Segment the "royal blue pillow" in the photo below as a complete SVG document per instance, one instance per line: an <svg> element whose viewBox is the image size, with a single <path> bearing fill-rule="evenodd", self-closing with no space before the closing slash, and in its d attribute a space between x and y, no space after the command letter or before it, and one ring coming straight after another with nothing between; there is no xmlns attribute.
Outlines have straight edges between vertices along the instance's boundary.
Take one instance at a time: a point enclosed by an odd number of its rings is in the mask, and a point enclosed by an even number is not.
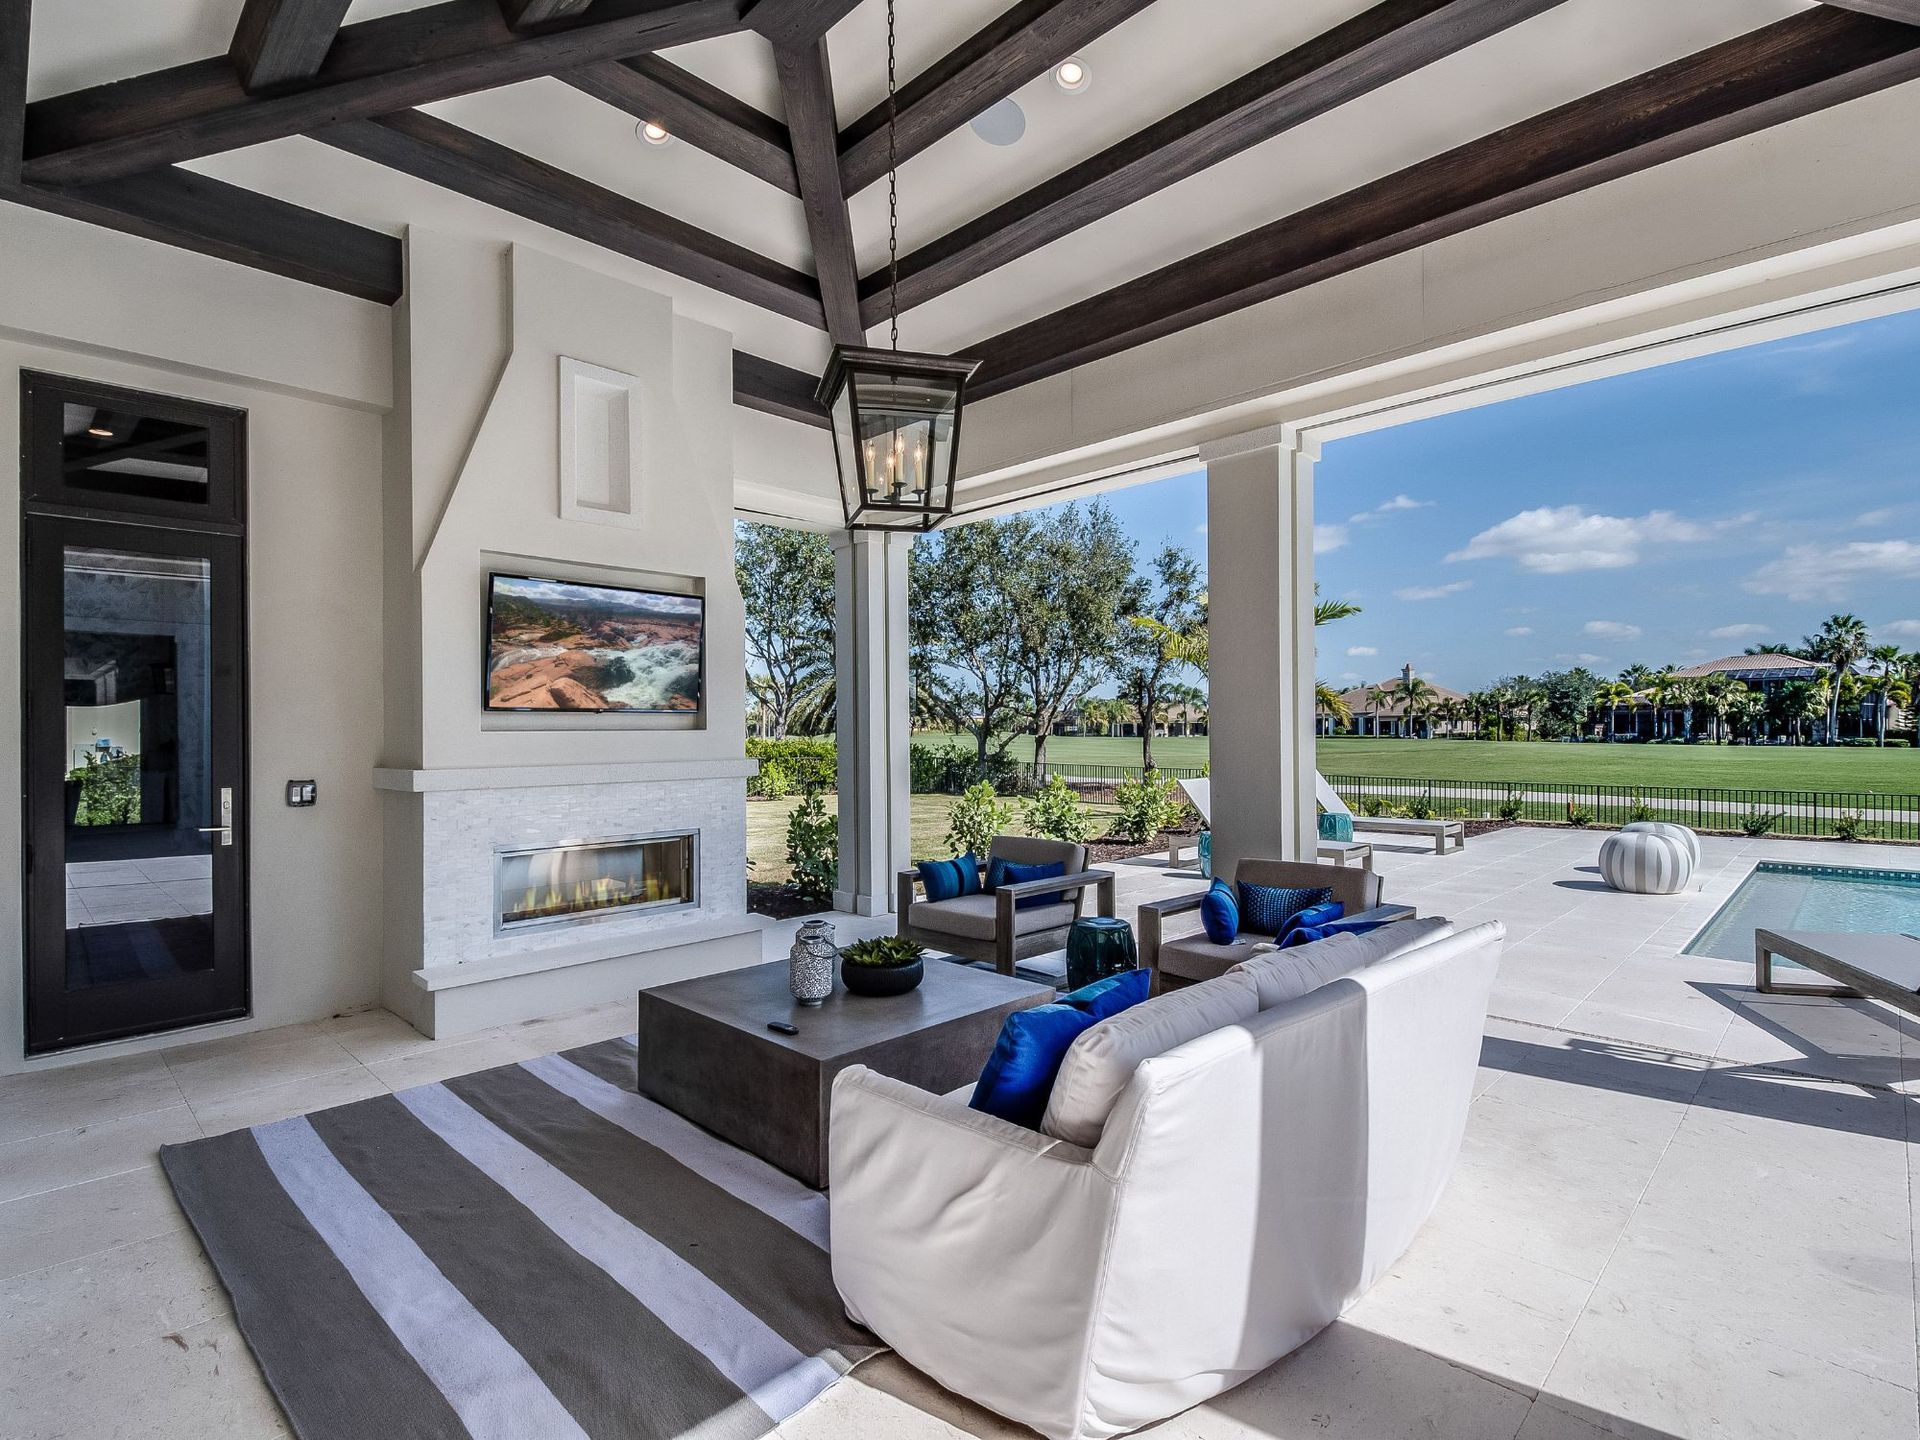
<svg viewBox="0 0 1920 1440"><path fill-rule="evenodd" d="M1093 1014L1096 1020L1106 1019L1148 998L1152 973L1144 969L1134 969L1101 979L1061 997L1060 1002Z"/></svg>
<svg viewBox="0 0 1920 1440"><path fill-rule="evenodd" d="M984 889L990 893L997 890L1001 884L1005 883L1008 863L1005 859L990 855L987 868Z"/></svg>
<svg viewBox="0 0 1920 1440"><path fill-rule="evenodd" d="M1003 884L1021 884L1030 881L1051 879L1065 876L1066 870L1064 862L1030 865L1009 862L1004 865ZM1066 897L1063 892L1055 891L1019 897L1016 902L1016 909L1034 908L1063 902Z"/></svg>
<svg viewBox="0 0 1920 1440"><path fill-rule="evenodd" d="M1238 934L1240 925L1240 911L1233 887L1224 880L1216 879L1200 904L1200 915L1205 932L1212 943L1224 945L1232 943Z"/></svg>
<svg viewBox="0 0 1920 1440"><path fill-rule="evenodd" d="M1351 921L1337 920L1321 926L1294 926L1279 943L1280 948L1292 948L1307 944L1339 934L1351 934L1360 935L1396 922L1383 920L1371 921L1355 920Z"/></svg>
<svg viewBox="0 0 1920 1440"><path fill-rule="evenodd" d="M948 900L967 894L978 893L980 889L978 866L973 854L969 853L953 859L919 862L916 867L924 883L926 900L934 902Z"/></svg>
<svg viewBox="0 0 1920 1440"><path fill-rule="evenodd" d="M1101 1018L1091 1011L1061 1001L1014 1012L1005 1021L969 1102L970 1107L1031 1129L1039 1127L1054 1081L1072 1043Z"/></svg>
<svg viewBox="0 0 1920 1440"><path fill-rule="evenodd" d="M1312 906L1331 900L1330 888L1263 886L1243 882L1237 887L1242 930L1265 936L1279 936L1291 915Z"/></svg>
<svg viewBox="0 0 1920 1440"><path fill-rule="evenodd" d="M1278 937L1284 943L1286 936L1297 928L1305 927L1314 928L1323 927L1344 917L1344 904L1336 901L1328 901L1297 912L1288 918Z"/></svg>

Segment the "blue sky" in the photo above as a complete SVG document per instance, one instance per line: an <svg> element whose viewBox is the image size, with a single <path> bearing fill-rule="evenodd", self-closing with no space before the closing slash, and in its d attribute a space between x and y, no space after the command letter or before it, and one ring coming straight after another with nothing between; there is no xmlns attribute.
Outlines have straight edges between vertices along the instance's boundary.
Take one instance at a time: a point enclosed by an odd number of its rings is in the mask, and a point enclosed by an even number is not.
<svg viewBox="0 0 1920 1440"><path fill-rule="evenodd" d="M1317 469L1318 568L1323 594L1357 600L1365 613L1321 632L1320 675L1342 684L1388 677L1407 661L1436 682L1465 691L1503 676L1582 664L1608 675L1633 662L1683 664L1735 653L1758 641L1796 642L1836 609L1857 612L1881 642L1920 650L1920 313L1909 313L1759 345L1332 442ZM1147 555L1169 538L1204 554L1205 482L1198 472L1104 497Z"/></svg>

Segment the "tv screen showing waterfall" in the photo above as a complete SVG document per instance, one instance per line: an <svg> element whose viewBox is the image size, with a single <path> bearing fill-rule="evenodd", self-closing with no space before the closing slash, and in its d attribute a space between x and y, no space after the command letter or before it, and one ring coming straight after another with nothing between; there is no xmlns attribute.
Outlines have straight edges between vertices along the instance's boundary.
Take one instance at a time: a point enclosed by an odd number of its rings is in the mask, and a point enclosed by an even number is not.
<svg viewBox="0 0 1920 1440"><path fill-rule="evenodd" d="M486 643L485 708L491 711L557 711L646 713L698 711L702 696L704 600L697 596L494 573L490 575Z"/></svg>

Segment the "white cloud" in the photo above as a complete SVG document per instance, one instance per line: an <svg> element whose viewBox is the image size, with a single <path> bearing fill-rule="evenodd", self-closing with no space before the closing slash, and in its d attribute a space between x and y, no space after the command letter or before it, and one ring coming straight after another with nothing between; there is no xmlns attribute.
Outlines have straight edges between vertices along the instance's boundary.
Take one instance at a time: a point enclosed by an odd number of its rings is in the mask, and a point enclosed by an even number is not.
<svg viewBox="0 0 1920 1440"><path fill-rule="evenodd" d="M1894 517L1896 512L1893 508L1889 507L1865 512L1856 517L1852 524L1856 528L1875 528L1889 523Z"/></svg>
<svg viewBox="0 0 1920 1440"><path fill-rule="evenodd" d="M1347 649L1346 654L1350 657L1366 657L1377 656L1378 652L1377 647L1365 646L1354 646Z"/></svg>
<svg viewBox="0 0 1920 1440"><path fill-rule="evenodd" d="M1437 502L1418 500L1404 494L1398 494L1391 499L1369 510L1358 513L1350 517L1350 523L1366 523L1393 513L1432 507Z"/></svg>
<svg viewBox="0 0 1920 1440"><path fill-rule="evenodd" d="M1504 633L1508 636L1520 638L1531 637L1534 632L1531 626L1516 626L1507 629Z"/></svg>
<svg viewBox="0 0 1920 1440"><path fill-rule="evenodd" d="M1615 641L1632 641L1640 638L1644 633L1641 627L1626 623L1612 620L1592 620L1583 625L1583 633L1594 638Z"/></svg>
<svg viewBox="0 0 1920 1440"><path fill-rule="evenodd" d="M1775 559L1761 566L1744 582L1744 588L1754 593L1783 595L1797 601L1843 601L1852 592L1889 581L1920 581L1920 544L1904 540L1793 545Z"/></svg>
<svg viewBox="0 0 1920 1440"><path fill-rule="evenodd" d="M1555 656L1556 660L1577 662L1584 664L1605 664L1610 663L1609 657L1591 652L1584 652L1570 653L1563 652Z"/></svg>
<svg viewBox="0 0 1920 1440"><path fill-rule="evenodd" d="M1446 598L1471 588L1472 581L1461 581L1436 586L1403 588L1393 592L1395 597L1404 601L1426 601Z"/></svg>
<svg viewBox="0 0 1920 1440"><path fill-rule="evenodd" d="M1905 619L1874 627L1874 637L1888 636L1903 640L1920 640L1920 619Z"/></svg>
<svg viewBox="0 0 1920 1440"><path fill-rule="evenodd" d="M1739 640L1755 638L1768 633L1769 627L1753 623L1735 623L1714 628L1707 632L1709 638L1724 640Z"/></svg>
<svg viewBox="0 0 1920 1440"><path fill-rule="evenodd" d="M1623 568L1638 564L1643 548L1655 544L1688 543L1708 539L1713 528L1666 511L1653 511L1641 517L1619 517L1589 513L1576 504L1523 511L1474 536L1466 546L1447 555L1448 562L1509 557L1523 570L1546 574Z"/></svg>
<svg viewBox="0 0 1920 1440"><path fill-rule="evenodd" d="M1334 524L1315 524L1314 529L1314 554L1323 554L1343 548L1349 542L1349 534L1346 526Z"/></svg>
<svg viewBox="0 0 1920 1440"><path fill-rule="evenodd" d="M1342 681L1350 684L1358 682L1364 678L1359 672L1353 671L1342 672L1341 679Z"/></svg>

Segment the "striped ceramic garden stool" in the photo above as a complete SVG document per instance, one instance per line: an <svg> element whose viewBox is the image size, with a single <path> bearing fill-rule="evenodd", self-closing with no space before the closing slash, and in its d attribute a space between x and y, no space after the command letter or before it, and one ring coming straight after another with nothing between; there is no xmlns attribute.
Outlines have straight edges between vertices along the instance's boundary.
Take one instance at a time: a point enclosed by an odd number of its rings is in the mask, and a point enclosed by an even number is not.
<svg viewBox="0 0 1920 1440"><path fill-rule="evenodd" d="M1701 851L1698 836L1690 828L1669 822L1637 821L1622 826L1622 832L1643 832L1667 835L1677 840L1688 849L1693 867L1697 869L1701 862Z"/></svg>
<svg viewBox="0 0 1920 1440"><path fill-rule="evenodd" d="M1646 830L1622 832L1608 836L1600 848L1599 867L1607 885L1617 891L1640 894L1673 894L1685 889L1693 876L1693 855L1689 847L1676 837Z"/></svg>

